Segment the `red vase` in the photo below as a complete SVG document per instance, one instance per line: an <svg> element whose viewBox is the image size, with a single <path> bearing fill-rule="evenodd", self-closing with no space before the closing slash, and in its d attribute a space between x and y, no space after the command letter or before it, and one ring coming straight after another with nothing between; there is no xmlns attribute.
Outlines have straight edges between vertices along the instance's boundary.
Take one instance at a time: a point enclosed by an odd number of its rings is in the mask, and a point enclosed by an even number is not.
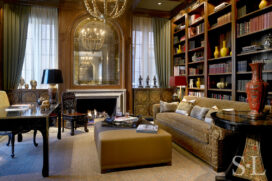
<svg viewBox="0 0 272 181"><path fill-rule="evenodd" d="M262 78L262 70L264 63L251 63L250 66L252 70L252 80L246 84L246 89L249 106L251 110L249 114L250 118L255 119L262 118L263 116L263 111L267 94L267 91L268 83L263 81Z"/></svg>

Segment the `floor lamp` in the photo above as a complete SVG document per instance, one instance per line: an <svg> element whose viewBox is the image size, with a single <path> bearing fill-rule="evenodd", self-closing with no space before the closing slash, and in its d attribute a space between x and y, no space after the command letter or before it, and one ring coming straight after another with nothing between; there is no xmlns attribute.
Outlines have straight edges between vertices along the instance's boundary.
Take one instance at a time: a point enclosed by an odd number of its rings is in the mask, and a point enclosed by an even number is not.
<svg viewBox="0 0 272 181"><path fill-rule="evenodd" d="M170 79L170 86L173 87L179 87L180 89L180 93L179 91L180 95L179 94L180 101L181 101L184 95L183 89L182 86L186 86L187 85L186 78L185 76L171 76Z"/></svg>

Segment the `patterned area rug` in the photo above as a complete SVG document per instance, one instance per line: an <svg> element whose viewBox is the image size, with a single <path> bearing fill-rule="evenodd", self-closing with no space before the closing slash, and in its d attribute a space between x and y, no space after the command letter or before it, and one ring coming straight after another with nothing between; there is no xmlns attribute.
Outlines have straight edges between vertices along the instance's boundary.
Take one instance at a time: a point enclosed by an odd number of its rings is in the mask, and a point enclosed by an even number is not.
<svg viewBox="0 0 272 181"><path fill-rule="evenodd" d="M38 133L37 138L38 147L34 147L32 140L33 132L23 134L23 142L15 143L15 159L10 158L11 148L6 146L7 138L0 142L0 181L36 181L40 180L73 181L213 181L216 173L206 164L181 148L173 144L172 161L172 166L160 166L146 167L134 169L125 169L121 171L117 171L101 174L99 169L98 160L93 134L93 127L89 125L89 133L85 133L82 128L78 128L75 133L75 136L70 136L70 130L66 128L64 133L62 133L62 140L57 140L56 136L57 132L57 128L50 128L49 132L50 140L49 150L50 164L50 177L44 179L41 174L42 166L42 138L40 133Z"/></svg>

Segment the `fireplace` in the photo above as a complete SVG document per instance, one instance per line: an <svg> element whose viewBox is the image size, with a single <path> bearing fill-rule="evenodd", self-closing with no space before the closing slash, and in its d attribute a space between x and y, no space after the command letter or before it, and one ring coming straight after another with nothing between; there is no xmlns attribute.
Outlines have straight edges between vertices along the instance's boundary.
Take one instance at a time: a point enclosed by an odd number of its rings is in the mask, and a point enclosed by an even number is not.
<svg viewBox="0 0 272 181"><path fill-rule="evenodd" d="M126 111L126 89L87 89L85 90L66 90L69 92L74 92L75 94L76 99L77 103L77 111L80 112L86 112L86 114L88 110L92 110L92 112L95 108L98 112L102 112L105 111L110 115L116 113L117 110L122 112L125 113Z"/></svg>
<svg viewBox="0 0 272 181"><path fill-rule="evenodd" d="M115 115L116 111L116 107L117 99L115 98L108 98L98 99L94 98L96 99L77 99L77 112L83 113L87 113L90 109L91 111L95 110L98 112L106 112L109 116L114 115Z"/></svg>

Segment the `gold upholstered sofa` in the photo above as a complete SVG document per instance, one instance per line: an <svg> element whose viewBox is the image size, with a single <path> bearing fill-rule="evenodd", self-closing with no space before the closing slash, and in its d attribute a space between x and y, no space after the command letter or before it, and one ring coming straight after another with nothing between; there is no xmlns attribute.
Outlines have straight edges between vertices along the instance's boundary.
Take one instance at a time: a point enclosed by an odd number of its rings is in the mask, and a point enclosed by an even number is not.
<svg viewBox="0 0 272 181"><path fill-rule="evenodd" d="M175 112L164 112L160 113L160 104L155 104L153 108L155 123L159 125L159 127L169 132L172 136L172 140L180 146L184 148L203 160L212 166L216 171L220 171L225 170L227 166L232 159L232 154L236 150L233 150L236 146L238 139L234 139L237 135L231 132L218 127L212 123L208 123L202 120L197 119L192 117L179 114ZM232 108L238 111L248 111L249 107L247 103L232 101L222 100L207 98L201 98L189 96L185 96L185 100L195 100L194 104L202 107L211 108L214 106L217 106L219 110Z"/></svg>

